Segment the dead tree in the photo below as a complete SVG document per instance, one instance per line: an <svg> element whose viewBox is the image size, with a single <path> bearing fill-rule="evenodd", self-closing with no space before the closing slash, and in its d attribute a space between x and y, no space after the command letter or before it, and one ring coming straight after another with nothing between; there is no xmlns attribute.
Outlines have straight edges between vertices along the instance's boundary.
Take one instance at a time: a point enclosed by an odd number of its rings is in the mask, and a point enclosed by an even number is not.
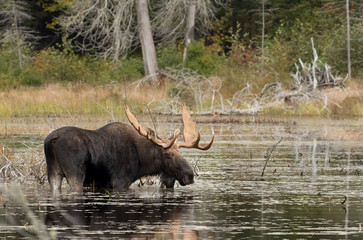
<svg viewBox="0 0 363 240"><path fill-rule="evenodd" d="M144 61L144 65L145 75L150 77L149 83L151 83L158 79L158 72L159 72L156 54L155 46L152 33L148 9L148 0L137 0L136 3L137 16L138 26L139 38L141 43L141 47Z"/></svg>
<svg viewBox="0 0 363 240"><path fill-rule="evenodd" d="M26 22L32 19L32 16L28 13L29 11L26 1L16 0L7 0L2 2L0 13L0 41L4 44L12 46L14 44L13 50L16 52L19 68L22 69L24 62L28 57L24 52L24 47L30 46L30 43L37 41L40 37L36 37L35 31L25 25Z"/></svg>
<svg viewBox="0 0 363 240"><path fill-rule="evenodd" d="M156 54L149 17L147 0L122 0L118 1L106 0L90 0L88 1L77 1L69 8L68 15L61 20L61 25L64 27L76 46L82 51L104 59L110 58L117 62L120 57L125 57L141 43L145 70L145 74L152 76L149 80L153 80L158 71L158 67L156 59Z"/></svg>
<svg viewBox="0 0 363 240"><path fill-rule="evenodd" d="M162 39L161 43L166 44L173 43L178 39L184 39L184 47L183 60L185 61L187 57L187 49L188 45L192 44L194 40L194 33L197 31L205 35L211 27L216 11L220 8L228 8L230 0L167 0L163 1L157 1L153 6L155 17L152 22L152 25L157 38Z"/></svg>
<svg viewBox="0 0 363 240"><path fill-rule="evenodd" d="M309 90L320 89L326 87L345 87L345 82L347 78L343 78L332 74L332 69L329 65L325 63L323 68L321 66L322 64L318 57L317 51L314 47L313 39L311 39L313 52L314 57L312 62L308 64L304 63L300 58L299 60L299 64L295 64L296 69L296 73L291 75L295 81L293 85L293 90L303 88Z"/></svg>

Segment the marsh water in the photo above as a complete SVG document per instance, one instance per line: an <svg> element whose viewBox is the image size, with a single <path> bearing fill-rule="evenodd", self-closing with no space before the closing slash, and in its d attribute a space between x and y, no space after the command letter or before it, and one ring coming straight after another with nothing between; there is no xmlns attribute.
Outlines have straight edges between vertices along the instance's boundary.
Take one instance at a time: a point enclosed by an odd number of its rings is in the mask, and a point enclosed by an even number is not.
<svg viewBox="0 0 363 240"><path fill-rule="evenodd" d="M60 199L50 197L48 183L40 184L30 178L15 186L2 180L0 215L0 239L50 238L67 239L362 239L363 209L363 119L272 119L266 118L258 120L251 118L235 117L221 121L216 119L211 123L203 118L197 126L201 133L203 142L207 143L213 134L217 136L211 150L181 149L182 153L196 169L198 175L194 184L183 187L178 185L172 190L160 189L157 182L151 185L136 183L128 190L120 193L87 191L81 196L75 196L67 193L67 184ZM42 141L53 126L45 119L20 120L6 119L7 132L2 131L0 141L7 144L14 152L34 151L34 154L42 154ZM77 125L83 127L93 129L107 123L104 119L97 120L89 119ZM170 129L181 126L180 122L170 121L166 118L159 127L165 129ZM57 125L75 124L70 120Z"/></svg>

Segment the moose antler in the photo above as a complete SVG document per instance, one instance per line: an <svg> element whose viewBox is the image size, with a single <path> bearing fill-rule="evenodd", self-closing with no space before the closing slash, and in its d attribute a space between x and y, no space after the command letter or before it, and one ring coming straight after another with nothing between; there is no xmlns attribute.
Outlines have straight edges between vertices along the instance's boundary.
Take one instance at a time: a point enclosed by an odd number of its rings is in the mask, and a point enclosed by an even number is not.
<svg viewBox="0 0 363 240"><path fill-rule="evenodd" d="M132 126L137 130L139 134L145 137L149 140L158 145L166 149L170 148L175 142L178 137L180 133L179 129L177 129L174 133L174 137L171 139L160 139L153 136L149 131L144 130L136 118L131 112L128 106L126 104L125 109L126 115Z"/></svg>
<svg viewBox="0 0 363 240"><path fill-rule="evenodd" d="M182 118L184 127L183 132L184 139L184 143L180 143L176 145L179 147L190 148L196 148L202 150L207 150L212 146L214 139L215 136L213 135L211 142L206 146L203 147L199 146L200 137L200 133L199 130L196 134L196 124L191 118L190 113L190 109L187 108L185 104L183 104L182 107Z"/></svg>

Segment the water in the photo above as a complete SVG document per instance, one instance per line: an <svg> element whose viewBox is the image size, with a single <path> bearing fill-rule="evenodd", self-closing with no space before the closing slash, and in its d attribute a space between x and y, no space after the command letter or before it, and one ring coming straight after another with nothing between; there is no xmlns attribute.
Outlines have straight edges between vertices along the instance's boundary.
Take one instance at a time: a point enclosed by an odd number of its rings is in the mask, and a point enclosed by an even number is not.
<svg viewBox="0 0 363 240"><path fill-rule="evenodd" d="M280 120L266 123L225 123L199 124L203 142L208 142L213 132L216 136L215 143L209 151L182 149L182 153L198 170L198 176L194 184L184 187L178 186L173 190L160 190L156 184L150 186L133 184L129 190L121 193L95 193L89 190L81 197L65 194L58 200L49 197L49 186L30 182L21 184L21 192L7 184L8 190L2 188L0 218L0 239L21 239L31 238L35 235L56 236L61 239L225 239L362 239L363 209L362 175L363 171L363 122L359 120L348 120L297 119L285 122ZM37 128L31 123L27 123L32 131L9 122L8 126L7 143L16 151L39 149L41 155L42 140L48 131L41 127ZM180 127L179 123L164 123L165 129ZM267 156L275 144L276 147L266 165ZM18 201L22 195L26 195L26 202ZM83 127L93 125L86 121ZM0 140L4 142L5 137L3 133ZM34 227L34 222L39 223L39 227ZM101 126L98 121L92 124ZM265 164L266 168L262 177Z"/></svg>

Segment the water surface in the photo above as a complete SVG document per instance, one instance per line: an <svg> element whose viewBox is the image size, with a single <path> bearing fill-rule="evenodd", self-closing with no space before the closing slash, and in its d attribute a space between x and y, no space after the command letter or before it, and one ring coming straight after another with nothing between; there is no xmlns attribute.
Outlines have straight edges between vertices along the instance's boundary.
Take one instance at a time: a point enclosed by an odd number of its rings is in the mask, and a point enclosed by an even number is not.
<svg viewBox="0 0 363 240"><path fill-rule="evenodd" d="M363 207L362 179L363 169L363 122L359 120L294 119L288 121L280 119L263 123L252 123L240 120L229 123L200 123L198 126L202 133L202 140L206 144L214 133L216 137L213 147L206 152L193 149L182 149L182 154L197 168L198 176L194 184L184 187L177 185L174 190L160 190L158 184L139 186L138 181L127 191L119 193L108 192L102 193L87 191L80 197L67 194L66 188L61 198L56 200L49 196L49 187L47 183L42 185L28 180L21 184L21 192L9 184L2 188L0 218L0 237L6 239L25 239L36 235L42 237L54 236L63 239L231 239L362 239ZM39 119L21 123L8 119L6 137L3 133L0 138L2 143L6 140L8 146L15 152L31 151L36 150L33 154L41 154L42 142L49 130ZM181 127L179 122L163 120L162 125L166 135L176 127ZM84 120L79 126L91 128L105 124L104 120ZM274 145L277 146L266 164L267 157Z"/></svg>

